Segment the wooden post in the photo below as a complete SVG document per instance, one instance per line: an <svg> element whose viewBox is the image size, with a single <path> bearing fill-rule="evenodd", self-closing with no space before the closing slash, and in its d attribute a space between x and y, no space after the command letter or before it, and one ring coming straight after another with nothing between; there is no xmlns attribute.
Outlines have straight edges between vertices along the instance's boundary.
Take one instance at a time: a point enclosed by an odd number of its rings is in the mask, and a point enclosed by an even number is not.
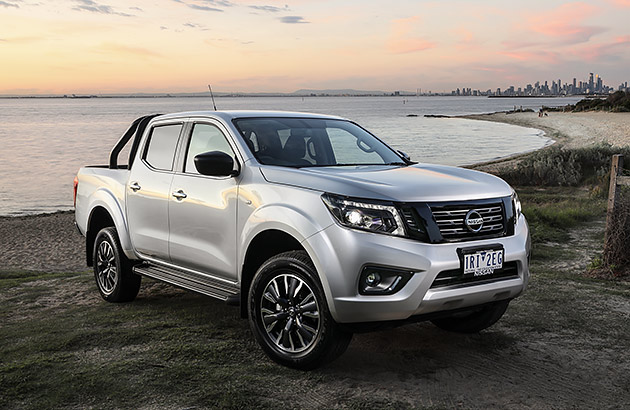
<svg viewBox="0 0 630 410"><path fill-rule="evenodd" d="M605 236L604 247L606 248L608 244L608 235L612 227L612 223L616 205L619 197L620 188L619 187L621 182L625 183L628 177L622 177L623 165L623 155L617 154L612 157L610 184L607 211L607 215Z"/></svg>
<svg viewBox="0 0 630 410"><path fill-rule="evenodd" d="M608 208L608 212L609 216L614 209L619 193L617 179L621 175L623 168L623 155L618 154L612 156L611 173L610 186L609 191Z"/></svg>

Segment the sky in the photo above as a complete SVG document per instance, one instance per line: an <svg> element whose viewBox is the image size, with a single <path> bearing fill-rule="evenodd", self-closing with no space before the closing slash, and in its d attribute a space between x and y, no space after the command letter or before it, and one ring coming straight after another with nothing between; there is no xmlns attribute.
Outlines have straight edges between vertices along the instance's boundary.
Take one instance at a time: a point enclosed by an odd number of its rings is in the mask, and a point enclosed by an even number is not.
<svg viewBox="0 0 630 410"><path fill-rule="evenodd" d="M85 0L0 0L0 94L96 94L150 92L204 92L210 83L216 92L292 92L299 89L421 90L439 92L465 87L482 90L524 86L539 80L586 81L590 71L601 76L605 84L615 87L630 79L630 0L568 1L445 0L441 1L403 0Z"/></svg>

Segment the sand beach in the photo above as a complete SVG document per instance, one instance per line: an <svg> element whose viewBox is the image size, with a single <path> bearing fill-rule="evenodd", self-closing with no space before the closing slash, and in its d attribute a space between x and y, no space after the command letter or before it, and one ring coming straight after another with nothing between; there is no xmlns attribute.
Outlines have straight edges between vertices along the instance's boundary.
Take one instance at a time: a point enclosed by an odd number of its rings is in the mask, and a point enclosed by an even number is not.
<svg viewBox="0 0 630 410"><path fill-rule="evenodd" d="M573 113L553 112L548 112L546 116L540 117L534 112L510 112L508 113L499 113L462 116L462 118L498 122L527 127L536 128L545 131L546 135L565 147L570 148L584 147L601 143L608 143L614 146L630 146L630 113L588 112Z"/></svg>

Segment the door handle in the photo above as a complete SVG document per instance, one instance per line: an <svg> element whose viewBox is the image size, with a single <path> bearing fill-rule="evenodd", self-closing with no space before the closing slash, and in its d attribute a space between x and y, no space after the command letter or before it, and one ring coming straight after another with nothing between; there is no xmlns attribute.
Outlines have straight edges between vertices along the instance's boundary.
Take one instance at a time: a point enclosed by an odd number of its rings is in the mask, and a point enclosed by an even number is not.
<svg viewBox="0 0 630 410"><path fill-rule="evenodd" d="M171 195L179 200L185 199L187 196L183 191L181 189L177 191L172 193L173 194Z"/></svg>
<svg viewBox="0 0 630 410"><path fill-rule="evenodd" d="M135 192L141 189L141 186L136 182L132 182L129 186L129 188Z"/></svg>

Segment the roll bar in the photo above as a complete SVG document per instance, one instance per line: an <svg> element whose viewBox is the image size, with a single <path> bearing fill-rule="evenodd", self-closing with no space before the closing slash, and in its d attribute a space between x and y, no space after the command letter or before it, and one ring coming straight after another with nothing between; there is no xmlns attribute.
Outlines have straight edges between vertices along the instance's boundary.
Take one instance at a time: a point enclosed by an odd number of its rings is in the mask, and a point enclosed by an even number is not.
<svg viewBox="0 0 630 410"><path fill-rule="evenodd" d="M143 133L150 120L162 114L154 114L150 115L144 116L135 120L127 130L121 137L110 153L109 166L110 169L118 169L118 157L120 153L129 141L131 137L135 135L134 141L133 141L129 156L129 164L128 166L130 169L136 154Z"/></svg>

